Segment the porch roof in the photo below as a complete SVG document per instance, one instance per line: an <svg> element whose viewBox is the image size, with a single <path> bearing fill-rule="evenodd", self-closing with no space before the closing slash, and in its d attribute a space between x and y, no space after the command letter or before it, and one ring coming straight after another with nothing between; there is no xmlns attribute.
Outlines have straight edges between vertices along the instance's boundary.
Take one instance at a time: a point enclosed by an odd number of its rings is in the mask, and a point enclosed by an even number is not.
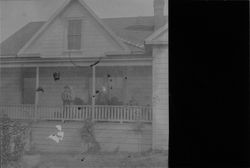
<svg viewBox="0 0 250 168"><path fill-rule="evenodd" d="M94 63L94 62L98 61L98 58L93 58L87 57L89 58L83 57L85 58L77 57L79 58L73 57L71 59L65 58L42 58L38 57L31 57L23 58L15 57L11 57L5 58L7 57L0 58L0 66L1 68L22 67L52 67L56 66L59 67L68 67L72 66L87 67ZM138 54L138 55L134 54L132 55L126 55L119 57L112 57L112 55L111 55L107 57L103 57L100 62L97 66L151 66L152 64L152 57L145 56L145 55Z"/></svg>

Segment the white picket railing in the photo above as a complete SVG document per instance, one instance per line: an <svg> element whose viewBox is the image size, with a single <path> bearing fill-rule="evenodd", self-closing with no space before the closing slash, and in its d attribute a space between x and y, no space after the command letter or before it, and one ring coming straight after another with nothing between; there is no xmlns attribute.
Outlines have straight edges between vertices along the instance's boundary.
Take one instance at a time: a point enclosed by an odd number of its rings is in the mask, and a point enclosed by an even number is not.
<svg viewBox="0 0 250 168"><path fill-rule="evenodd" d="M97 121L109 121L128 122L132 122L138 120L146 122L152 122L152 107L148 106L121 106L99 105L95 105L94 113L92 113L92 105L81 105L59 106L37 106L37 108L33 105L0 105L0 113L7 114L10 118L17 119L25 119L48 120L73 120L77 121L79 120L83 120L87 118L92 118Z"/></svg>

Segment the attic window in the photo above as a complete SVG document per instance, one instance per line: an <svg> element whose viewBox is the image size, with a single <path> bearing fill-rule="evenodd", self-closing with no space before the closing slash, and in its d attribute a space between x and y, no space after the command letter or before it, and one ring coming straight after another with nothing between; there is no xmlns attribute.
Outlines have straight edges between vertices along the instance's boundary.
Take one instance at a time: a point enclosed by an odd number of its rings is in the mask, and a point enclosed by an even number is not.
<svg viewBox="0 0 250 168"><path fill-rule="evenodd" d="M75 20L69 20L68 23L68 50L80 50L81 48L81 39L82 21L79 19Z"/></svg>

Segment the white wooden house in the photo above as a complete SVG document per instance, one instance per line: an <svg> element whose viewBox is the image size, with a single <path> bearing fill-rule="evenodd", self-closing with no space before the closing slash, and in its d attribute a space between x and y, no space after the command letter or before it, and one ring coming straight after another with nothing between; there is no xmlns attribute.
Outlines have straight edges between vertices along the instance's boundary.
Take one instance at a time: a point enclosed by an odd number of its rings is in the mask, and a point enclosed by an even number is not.
<svg viewBox="0 0 250 168"><path fill-rule="evenodd" d="M7 39L1 43L0 69L1 73L0 90L0 112L8 114L12 118L20 119L51 120L82 120L90 116L97 121L135 122L139 115L141 120L152 123L152 147L156 149L168 149L168 40L168 34L167 17L163 15L164 11L164 0L154 0L154 16L148 17L110 18L100 19L86 4L83 0L69 0L52 15L48 21L42 22L30 22ZM65 90L65 86L71 87L71 100L66 111L62 99L62 95Z"/></svg>

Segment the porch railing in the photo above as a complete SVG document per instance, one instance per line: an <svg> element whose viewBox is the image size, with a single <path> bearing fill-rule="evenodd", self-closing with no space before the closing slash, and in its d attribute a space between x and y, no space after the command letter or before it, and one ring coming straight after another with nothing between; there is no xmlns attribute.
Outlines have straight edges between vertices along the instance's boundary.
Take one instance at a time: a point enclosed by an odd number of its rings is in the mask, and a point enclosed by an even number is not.
<svg viewBox="0 0 250 168"><path fill-rule="evenodd" d="M7 114L10 118L15 119L25 119L48 120L65 120L63 121L71 120L76 121L83 120L87 118L92 118L97 121L108 121L129 122L133 122L137 120L148 122L152 122L152 107L148 106L121 106L99 105L95 105L95 109L93 114L92 111L91 105L81 105L59 106L38 106L36 112L34 105L0 105L0 113Z"/></svg>

